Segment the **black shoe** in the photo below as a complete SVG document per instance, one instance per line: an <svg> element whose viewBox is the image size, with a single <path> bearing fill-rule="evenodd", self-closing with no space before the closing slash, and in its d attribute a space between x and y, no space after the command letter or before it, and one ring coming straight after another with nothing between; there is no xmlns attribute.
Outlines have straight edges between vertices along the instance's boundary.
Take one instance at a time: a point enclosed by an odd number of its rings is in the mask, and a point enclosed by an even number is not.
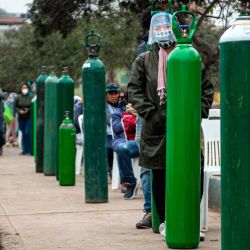
<svg viewBox="0 0 250 250"><path fill-rule="evenodd" d="M20 152L22 153L19 153L19 155L26 155L28 154L24 152Z"/></svg>
<svg viewBox="0 0 250 250"><path fill-rule="evenodd" d="M152 216L151 212L149 212L145 214L142 219L138 222L137 221L136 228L139 229L147 229L152 227Z"/></svg>
<svg viewBox="0 0 250 250"><path fill-rule="evenodd" d="M3 149L4 148L0 147L0 156L4 155L3 154Z"/></svg>
<svg viewBox="0 0 250 250"><path fill-rule="evenodd" d="M132 184L128 183L125 183L125 184L127 188L126 193L125 191L124 197L126 200L130 200L134 198L135 198L136 194L137 194L137 190L138 188L136 183Z"/></svg>

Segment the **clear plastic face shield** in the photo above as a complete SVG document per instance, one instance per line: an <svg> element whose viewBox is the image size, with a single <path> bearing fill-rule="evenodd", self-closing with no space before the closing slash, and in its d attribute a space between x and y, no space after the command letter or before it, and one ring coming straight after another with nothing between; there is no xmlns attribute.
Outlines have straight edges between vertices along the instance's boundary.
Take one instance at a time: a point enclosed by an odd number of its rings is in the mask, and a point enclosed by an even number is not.
<svg viewBox="0 0 250 250"><path fill-rule="evenodd" d="M149 35L148 44L151 45L156 42L160 46L164 48L167 48L172 46L176 41L176 39L173 32L172 31L172 17L173 16L168 13L164 12L159 12L152 17L151 20Z"/></svg>

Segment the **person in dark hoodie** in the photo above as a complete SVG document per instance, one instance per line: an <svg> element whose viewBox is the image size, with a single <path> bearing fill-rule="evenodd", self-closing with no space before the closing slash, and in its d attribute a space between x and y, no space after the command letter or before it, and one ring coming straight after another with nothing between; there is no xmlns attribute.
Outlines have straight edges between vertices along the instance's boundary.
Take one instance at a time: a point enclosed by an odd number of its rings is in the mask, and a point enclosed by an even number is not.
<svg viewBox="0 0 250 250"><path fill-rule="evenodd" d="M7 94L5 91L4 93L0 87L0 157L3 153L4 137L4 126L3 109L3 100L6 98Z"/></svg>
<svg viewBox="0 0 250 250"><path fill-rule="evenodd" d="M29 87L27 83L22 83L21 86L21 92L17 97L15 100L15 104L14 105L16 113L17 111L18 117L18 126L22 133L22 150L21 154L24 155L30 155L31 153L30 131L30 120L31 106L31 102L34 96L32 93L29 93Z"/></svg>

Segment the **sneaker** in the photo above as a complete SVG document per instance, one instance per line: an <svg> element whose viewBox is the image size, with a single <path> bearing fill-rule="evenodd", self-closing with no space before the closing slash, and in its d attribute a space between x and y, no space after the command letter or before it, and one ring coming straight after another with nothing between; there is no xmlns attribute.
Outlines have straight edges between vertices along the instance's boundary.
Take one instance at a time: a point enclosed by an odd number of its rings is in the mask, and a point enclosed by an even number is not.
<svg viewBox="0 0 250 250"><path fill-rule="evenodd" d="M202 232L200 232L200 241L204 241L205 239L205 234Z"/></svg>
<svg viewBox="0 0 250 250"><path fill-rule="evenodd" d="M161 223L159 227L159 232L161 235L161 236L165 238L165 230L166 226L165 222L163 223Z"/></svg>
<svg viewBox="0 0 250 250"><path fill-rule="evenodd" d="M6 142L6 147L10 147L11 146L10 142Z"/></svg>
<svg viewBox="0 0 250 250"><path fill-rule="evenodd" d="M166 230L165 226L165 222L163 223L161 223L159 227L159 231L162 237L163 236L165 239L165 232L166 234L165 230ZM205 239L205 234L201 232L200 233L200 241L204 241Z"/></svg>
<svg viewBox="0 0 250 250"><path fill-rule="evenodd" d="M121 193L126 193L127 189L126 185L124 184L126 183L121 183L120 187Z"/></svg>
<svg viewBox="0 0 250 250"><path fill-rule="evenodd" d="M151 212L148 212L147 214L146 212L142 219L138 222L137 221L136 228L139 229L147 229L152 227L152 216Z"/></svg>
<svg viewBox="0 0 250 250"><path fill-rule="evenodd" d="M19 146L18 145L18 142L16 141L15 141L11 144L15 147Z"/></svg>
<svg viewBox="0 0 250 250"><path fill-rule="evenodd" d="M125 184L127 188L126 193L125 191L124 197L126 200L130 200L136 197L137 191L138 188L136 183L132 184L128 183L125 183Z"/></svg>

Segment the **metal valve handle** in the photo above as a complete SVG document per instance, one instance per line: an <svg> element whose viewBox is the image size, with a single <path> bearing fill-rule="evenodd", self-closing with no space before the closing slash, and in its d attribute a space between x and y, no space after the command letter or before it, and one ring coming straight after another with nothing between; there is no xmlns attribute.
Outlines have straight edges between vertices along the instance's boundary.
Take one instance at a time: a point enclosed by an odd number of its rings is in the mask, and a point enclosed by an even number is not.
<svg viewBox="0 0 250 250"><path fill-rule="evenodd" d="M191 11L187 11L186 9L186 5L183 5L181 11L178 11L173 14L172 21L172 29L175 35L178 44L181 43L192 43L192 39L196 31L197 24L197 20L195 14ZM192 21L191 28L189 24L180 25L177 20L176 16L180 14L189 15L191 15L193 20Z"/></svg>
<svg viewBox="0 0 250 250"><path fill-rule="evenodd" d="M85 46L88 48L89 52L89 56L98 56L98 54L100 47L100 39L101 39L100 35L93 30L91 30L86 36L85 42Z"/></svg>

